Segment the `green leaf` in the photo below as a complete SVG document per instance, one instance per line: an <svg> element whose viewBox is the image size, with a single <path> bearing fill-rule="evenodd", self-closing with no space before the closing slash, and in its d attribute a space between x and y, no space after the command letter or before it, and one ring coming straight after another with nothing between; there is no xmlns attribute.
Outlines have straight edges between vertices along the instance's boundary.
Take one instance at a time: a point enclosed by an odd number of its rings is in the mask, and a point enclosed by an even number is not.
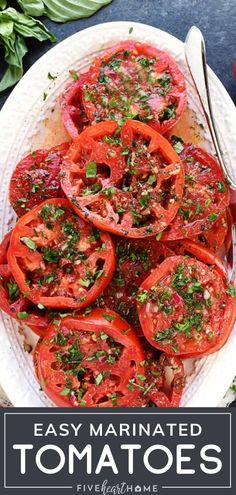
<svg viewBox="0 0 236 495"><path fill-rule="evenodd" d="M0 0L0 8L1 10L5 9L7 5L7 1L5 0Z"/></svg>
<svg viewBox="0 0 236 495"><path fill-rule="evenodd" d="M28 52L24 37L33 37L40 41L48 40L55 41L55 37L40 21L36 20L29 16L22 13L20 13L13 8L8 8L5 10L0 12L0 42L3 46L5 51L5 61L8 65L8 66L0 82L0 92L5 90L19 81L23 74L23 62L22 62L24 55Z"/></svg>
<svg viewBox="0 0 236 495"><path fill-rule="evenodd" d="M97 165L95 161L93 161L86 164L86 177L88 178L92 178L96 177L97 173Z"/></svg>
<svg viewBox="0 0 236 495"><path fill-rule="evenodd" d="M65 22L91 16L98 10L102 7L110 3L113 0L80 0L78 3L78 0L63 0L63 2L60 0L43 0L44 6L44 11L46 16L50 19L56 22Z"/></svg>
<svg viewBox="0 0 236 495"><path fill-rule="evenodd" d="M42 16L44 13L44 5L43 1L39 0L17 0L19 5L24 12L29 15L34 16Z"/></svg>
<svg viewBox="0 0 236 495"><path fill-rule="evenodd" d="M20 239L31 251L35 251L36 249L36 244L31 238L25 237L21 237Z"/></svg>

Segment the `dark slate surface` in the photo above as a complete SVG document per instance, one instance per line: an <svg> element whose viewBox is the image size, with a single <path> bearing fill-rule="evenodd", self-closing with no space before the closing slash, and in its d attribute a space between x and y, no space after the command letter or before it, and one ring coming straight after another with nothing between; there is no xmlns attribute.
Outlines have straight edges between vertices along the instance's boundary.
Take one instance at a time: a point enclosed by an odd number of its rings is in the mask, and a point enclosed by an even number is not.
<svg viewBox="0 0 236 495"><path fill-rule="evenodd" d="M194 24L201 29L206 39L209 64L219 77L236 103L236 84L233 78L233 63L236 58L236 0L114 0L111 4L107 6L90 18L63 24L58 24L45 20L46 26L55 33L59 42L74 33L92 25L117 20L128 20L150 24L171 33L183 41L190 26ZM29 53L25 58L25 69L29 68L35 61L51 47L51 43L42 43L28 40ZM0 96L0 108L6 99L10 91ZM0 61L4 55L0 51Z"/></svg>

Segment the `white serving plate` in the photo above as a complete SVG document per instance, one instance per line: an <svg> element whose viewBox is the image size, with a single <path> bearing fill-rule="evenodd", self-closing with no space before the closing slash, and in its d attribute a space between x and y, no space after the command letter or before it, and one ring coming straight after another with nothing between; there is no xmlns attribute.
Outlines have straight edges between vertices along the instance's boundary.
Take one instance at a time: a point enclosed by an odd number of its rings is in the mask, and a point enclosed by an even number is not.
<svg viewBox="0 0 236 495"><path fill-rule="evenodd" d="M183 43L169 34L153 27L138 23L122 21L102 24L86 29L68 38L50 50L34 64L14 89L0 113L0 143L1 147L0 164L0 238L4 235L15 222L14 215L8 201L8 186L12 171L18 161L27 153L39 147L49 147L68 139L60 120L59 110L56 101L64 86L70 81L69 69L85 71L94 57L102 50L120 40L133 39L150 43L169 52L176 60L185 74L188 85L188 108L181 122L174 130L187 140L203 143L206 148L211 151L211 145L206 129L202 130L199 124L204 122L201 108L185 64ZM0 315L0 381L12 404L19 407L43 407L53 405L40 390L33 371L32 356L27 350L30 345L34 345L37 339L31 331L14 321L5 314ZM218 405L236 373L235 351L236 347L236 325L225 346L217 353L187 363L187 381L181 406L190 407L213 407ZM222 146L231 173L235 176L236 150L236 114L234 104L216 75L209 69L210 86L215 114L218 123ZM48 72L58 77L53 81L48 79ZM45 92L48 96L44 102L43 96ZM182 130L187 122L188 130ZM129 33L129 27L133 27L133 32Z"/></svg>

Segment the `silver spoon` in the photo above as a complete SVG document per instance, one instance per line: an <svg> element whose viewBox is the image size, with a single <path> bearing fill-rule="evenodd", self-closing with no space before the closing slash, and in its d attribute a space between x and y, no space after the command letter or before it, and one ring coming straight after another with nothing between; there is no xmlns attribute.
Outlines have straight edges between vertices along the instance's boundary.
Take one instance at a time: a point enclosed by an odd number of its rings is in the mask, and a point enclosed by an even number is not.
<svg viewBox="0 0 236 495"><path fill-rule="evenodd" d="M202 33L196 26L192 26L186 37L185 44L185 55L188 67L201 103L206 120L210 133L218 160L227 181L230 185L232 190L236 190L236 183L229 173L221 149L219 136L216 127L211 102L208 79L207 68L205 43ZM235 245L236 240L235 227L233 224L232 229L232 242L231 247L227 256L228 268L227 278L228 282L232 279L236 258Z"/></svg>

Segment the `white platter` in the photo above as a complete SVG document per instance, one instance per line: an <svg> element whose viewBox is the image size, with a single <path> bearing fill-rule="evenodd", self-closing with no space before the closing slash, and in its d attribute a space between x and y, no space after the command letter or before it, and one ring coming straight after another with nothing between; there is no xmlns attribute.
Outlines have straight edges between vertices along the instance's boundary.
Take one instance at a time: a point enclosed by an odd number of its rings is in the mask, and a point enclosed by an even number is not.
<svg viewBox="0 0 236 495"><path fill-rule="evenodd" d="M103 49L120 40L133 39L150 43L172 54L184 72L188 83L188 92L189 108L182 120L189 128L188 132L183 131L183 125L178 125L174 132L194 141L204 143L205 148L211 150L210 141L206 131L201 129L199 123L205 124L200 106L185 65L183 43L169 34L152 27L130 21L101 24L82 31L70 37L53 48L34 64L12 92L0 113L0 143L1 147L0 164L0 238L4 235L14 223L14 217L8 201L8 186L12 171L19 159L28 152L40 147L52 146L68 139L61 123L56 99L70 78L69 69L86 70L94 57ZM30 331L20 326L5 314L0 315L0 381L13 405L24 407L43 407L53 405L40 390L33 371L32 356L27 350L29 345L34 345L37 339ZM236 347L236 326L234 328L227 343L218 353L188 363L188 374L182 405L188 407L206 406L213 407L218 405L236 373L235 351ZM233 102L215 74L209 69L210 83L215 115L217 119L225 157L232 175L236 175L236 112ZM48 79L49 72L57 77L53 82ZM129 27L133 27L133 32L129 33ZM43 94L47 95L45 102Z"/></svg>

